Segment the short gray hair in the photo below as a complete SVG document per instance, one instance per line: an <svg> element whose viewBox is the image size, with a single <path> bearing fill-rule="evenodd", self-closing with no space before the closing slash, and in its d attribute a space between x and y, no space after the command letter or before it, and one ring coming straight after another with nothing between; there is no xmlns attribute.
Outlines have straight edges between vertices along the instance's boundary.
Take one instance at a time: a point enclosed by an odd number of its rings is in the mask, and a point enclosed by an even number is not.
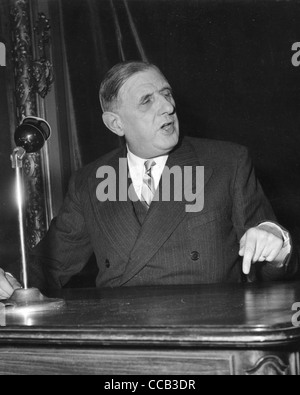
<svg viewBox="0 0 300 395"><path fill-rule="evenodd" d="M118 99L119 91L129 78L138 73L146 71L153 68L160 72L163 75L161 71L153 64L145 62L139 61L128 61L116 65L108 71L101 84L99 96L100 98L100 102L103 112L110 111L114 111L116 107L116 103Z"/></svg>

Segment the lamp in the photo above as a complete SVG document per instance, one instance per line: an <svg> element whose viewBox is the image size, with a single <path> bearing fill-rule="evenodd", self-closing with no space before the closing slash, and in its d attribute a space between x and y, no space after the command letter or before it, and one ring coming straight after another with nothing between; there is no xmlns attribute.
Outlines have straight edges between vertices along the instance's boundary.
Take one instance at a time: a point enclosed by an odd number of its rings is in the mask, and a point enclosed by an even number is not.
<svg viewBox="0 0 300 395"><path fill-rule="evenodd" d="M34 153L42 149L45 143L49 138L51 134L51 128L47 121L37 117L32 116L24 118L22 122L16 129L14 138L17 147L14 150L11 156L12 166L16 172L16 192L18 211L18 218L21 252L23 284L23 288L15 290L11 297L4 303L6 307L12 307L12 312L16 311L18 312L27 311L32 312L36 311L55 310L64 306L64 300L47 298L36 288L28 288L28 277L27 252L25 236L26 232L26 227L24 215L24 198L23 175L23 160L27 154Z"/></svg>

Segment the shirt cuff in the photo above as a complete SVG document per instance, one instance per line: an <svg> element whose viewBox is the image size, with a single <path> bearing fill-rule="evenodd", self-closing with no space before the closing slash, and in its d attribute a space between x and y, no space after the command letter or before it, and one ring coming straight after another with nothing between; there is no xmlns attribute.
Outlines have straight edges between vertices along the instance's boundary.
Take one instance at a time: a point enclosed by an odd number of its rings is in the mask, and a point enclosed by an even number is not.
<svg viewBox="0 0 300 395"><path fill-rule="evenodd" d="M278 256L273 262L275 264L279 266L283 266L286 260L287 256L291 253L291 249L292 249L290 236L289 232L283 229L278 225L272 222L264 222L260 224L259 223L258 227L261 227L265 225L269 227L275 231L278 236L279 231L281 235L284 243L281 251Z"/></svg>

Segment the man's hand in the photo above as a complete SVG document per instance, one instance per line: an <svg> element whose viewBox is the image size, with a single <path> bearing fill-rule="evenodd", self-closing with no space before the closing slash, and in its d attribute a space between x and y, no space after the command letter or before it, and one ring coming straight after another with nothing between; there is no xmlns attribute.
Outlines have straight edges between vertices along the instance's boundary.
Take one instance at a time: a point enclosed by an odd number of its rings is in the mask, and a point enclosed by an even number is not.
<svg viewBox="0 0 300 395"><path fill-rule="evenodd" d="M9 298L15 290L21 288L21 286L15 278L11 276L6 274L1 268L0 270L0 300Z"/></svg>
<svg viewBox="0 0 300 395"><path fill-rule="evenodd" d="M248 230L242 238L240 242L240 248L239 255L243 257L243 270L244 274L248 275L251 269L251 265L257 262L262 262L266 261L270 262L282 260L282 263L287 255L287 253L283 251L284 241L282 236L278 231L278 235L274 230L269 231L268 227L256 227Z"/></svg>

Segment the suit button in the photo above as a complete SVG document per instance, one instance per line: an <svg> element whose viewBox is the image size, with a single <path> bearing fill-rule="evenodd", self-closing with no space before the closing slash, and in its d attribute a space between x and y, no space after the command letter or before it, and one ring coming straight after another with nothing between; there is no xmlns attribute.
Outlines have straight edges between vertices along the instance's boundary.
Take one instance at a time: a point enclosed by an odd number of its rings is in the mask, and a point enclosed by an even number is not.
<svg viewBox="0 0 300 395"><path fill-rule="evenodd" d="M190 255L192 260L195 261L199 260L200 259L200 255L198 251L192 251Z"/></svg>
<svg viewBox="0 0 300 395"><path fill-rule="evenodd" d="M110 261L107 259L106 258L105 264L106 268L110 268Z"/></svg>

